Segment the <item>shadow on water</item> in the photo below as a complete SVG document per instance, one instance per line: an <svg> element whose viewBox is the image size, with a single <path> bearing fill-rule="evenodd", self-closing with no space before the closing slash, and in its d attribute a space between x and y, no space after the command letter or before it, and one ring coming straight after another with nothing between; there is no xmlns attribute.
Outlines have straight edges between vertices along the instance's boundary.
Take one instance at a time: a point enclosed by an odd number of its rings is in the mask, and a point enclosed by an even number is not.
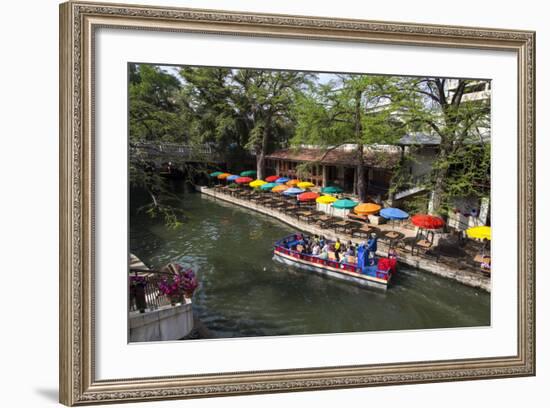
<svg viewBox="0 0 550 408"><path fill-rule="evenodd" d="M486 326L490 324L490 294L402 265L389 290L385 292L361 288L342 282L283 265L273 259L273 243L281 237L294 232L291 227L269 217L226 203L204 198L198 194L177 192L187 219L181 229L169 230L160 221L132 211L130 222L130 249L147 264L156 267L175 261L188 265L196 271L201 283L199 290L195 293L193 309L214 337L233 337L334 333L348 332ZM132 208L140 201L139 193L132 192Z"/></svg>

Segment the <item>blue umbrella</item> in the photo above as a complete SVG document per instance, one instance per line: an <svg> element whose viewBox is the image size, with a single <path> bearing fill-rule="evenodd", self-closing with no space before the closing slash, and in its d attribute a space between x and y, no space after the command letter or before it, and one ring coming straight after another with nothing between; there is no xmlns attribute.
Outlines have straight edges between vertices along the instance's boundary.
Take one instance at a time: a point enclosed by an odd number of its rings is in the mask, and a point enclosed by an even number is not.
<svg viewBox="0 0 550 408"><path fill-rule="evenodd" d="M277 183L285 183L289 181L290 179L285 177L281 177L274 181Z"/></svg>
<svg viewBox="0 0 550 408"><path fill-rule="evenodd" d="M227 177L227 180L230 181L234 181L241 176L238 175L231 175Z"/></svg>
<svg viewBox="0 0 550 408"><path fill-rule="evenodd" d="M282 193L285 195L295 195L303 193L305 190L298 188L293 188L295 187L287 189Z"/></svg>
<svg viewBox="0 0 550 408"><path fill-rule="evenodd" d="M394 220L400 220L405 219L409 217L408 213L400 209L396 208L385 208L380 211L380 215L385 218L387 219Z"/></svg>

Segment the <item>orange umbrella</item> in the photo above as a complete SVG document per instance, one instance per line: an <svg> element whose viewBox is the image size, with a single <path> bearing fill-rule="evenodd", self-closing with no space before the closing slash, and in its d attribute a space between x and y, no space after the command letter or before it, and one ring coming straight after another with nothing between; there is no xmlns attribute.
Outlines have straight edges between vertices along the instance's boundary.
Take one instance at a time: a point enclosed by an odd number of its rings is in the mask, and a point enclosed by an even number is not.
<svg viewBox="0 0 550 408"><path fill-rule="evenodd" d="M289 187L284 185L280 185L275 187L270 191L274 192L279 193L284 191L288 189Z"/></svg>
<svg viewBox="0 0 550 408"><path fill-rule="evenodd" d="M294 179L289 181L285 184L288 186L296 186L299 182L300 184L300 180L296 179Z"/></svg>
<svg viewBox="0 0 550 408"><path fill-rule="evenodd" d="M381 206L373 203L362 203L354 208L354 212L361 215L368 215L377 213L381 208Z"/></svg>
<svg viewBox="0 0 550 408"><path fill-rule="evenodd" d="M216 177L219 179L225 179L231 175L230 173L223 173L219 175Z"/></svg>

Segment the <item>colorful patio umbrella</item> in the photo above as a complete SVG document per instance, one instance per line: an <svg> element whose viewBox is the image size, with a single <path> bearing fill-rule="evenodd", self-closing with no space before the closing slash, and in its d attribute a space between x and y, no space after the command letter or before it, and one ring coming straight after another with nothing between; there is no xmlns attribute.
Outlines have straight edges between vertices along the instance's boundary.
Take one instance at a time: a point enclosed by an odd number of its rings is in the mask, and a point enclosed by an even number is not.
<svg viewBox="0 0 550 408"><path fill-rule="evenodd" d="M330 204L338 200L335 197L327 195L324 195L319 197L316 200L317 203L324 204Z"/></svg>
<svg viewBox="0 0 550 408"><path fill-rule="evenodd" d="M249 183L249 186L255 188L260 187L265 184L268 184L265 181L257 179Z"/></svg>
<svg viewBox="0 0 550 408"><path fill-rule="evenodd" d="M292 187L290 188L289 188L282 193L285 195L296 195L300 194L304 192L304 190L298 188Z"/></svg>
<svg viewBox="0 0 550 408"><path fill-rule="evenodd" d="M213 178L217 178L220 174L224 174L222 172L218 171L212 173L211 172L209 176Z"/></svg>
<svg viewBox="0 0 550 408"><path fill-rule="evenodd" d="M299 194L297 197L298 201L304 202L305 201L312 201L318 198L319 196L319 194L314 192L306 192Z"/></svg>
<svg viewBox="0 0 550 408"><path fill-rule="evenodd" d="M260 189L266 191L273 189L273 188L278 186L281 184L273 183L267 183L260 186Z"/></svg>
<svg viewBox="0 0 550 408"><path fill-rule="evenodd" d="M227 177L227 181L234 181L238 179L239 178L241 177L238 175L231 175Z"/></svg>
<svg viewBox="0 0 550 408"><path fill-rule="evenodd" d="M225 179L230 176L232 175L229 173L223 173L221 174L220 174L216 177L219 179Z"/></svg>
<svg viewBox="0 0 550 408"><path fill-rule="evenodd" d="M339 209L350 209L355 207L359 204L357 202L347 199L342 199L336 201L332 203L332 207Z"/></svg>
<svg viewBox="0 0 550 408"><path fill-rule="evenodd" d="M277 175L271 175L273 176L269 176L264 179L268 182L274 182L278 179L281 178Z"/></svg>
<svg viewBox="0 0 550 408"><path fill-rule="evenodd" d="M469 238L476 239L484 239L491 240L491 227L487 226L475 226L477 227L473 227L466 230L466 233Z"/></svg>
<svg viewBox="0 0 550 408"><path fill-rule="evenodd" d="M405 219L409 217L409 214L402 210L397 208L388 207L381 210L380 213L381 216L387 219L394 220L401 220Z"/></svg>
<svg viewBox="0 0 550 408"><path fill-rule="evenodd" d="M301 182L297 184L297 187L304 189L314 187L315 185L315 184L310 182L304 181L306 182Z"/></svg>
<svg viewBox="0 0 550 408"><path fill-rule="evenodd" d="M240 173L240 176L243 177L256 177L256 171L252 170L247 170L249 171L244 171Z"/></svg>
<svg viewBox="0 0 550 408"><path fill-rule="evenodd" d="M278 183L285 183L289 181L289 179L285 177L281 177L275 180Z"/></svg>
<svg viewBox="0 0 550 408"><path fill-rule="evenodd" d="M249 177L240 177L235 180L235 182L238 184L245 184L249 183L253 181L253 179Z"/></svg>
<svg viewBox="0 0 550 408"><path fill-rule="evenodd" d="M416 226L426 229L437 229L441 228L445 225L445 221L442 218L427 214L417 214L411 217L411 222Z"/></svg>
<svg viewBox="0 0 550 408"><path fill-rule="evenodd" d="M322 194L323 193L332 194L339 193L343 192L343 189L337 186L328 186L321 189Z"/></svg>
<svg viewBox="0 0 550 408"><path fill-rule="evenodd" d="M354 208L354 212L357 214L364 215L368 215L377 213L381 208L381 206L377 204L371 203L363 203L358 205Z"/></svg>
<svg viewBox="0 0 550 408"><path fill-rule="evenodd" d="M270 191L277 193L283 192L289 189L289 187L285 185L279 185L275 187Z"/></svg>
<svg viewBox="0 0 550 408"><path fill-rule="evenodd" d="M286 182L286 185L293 187L293 186L297 186L301 181L297 179L293 179Z"/></svg>

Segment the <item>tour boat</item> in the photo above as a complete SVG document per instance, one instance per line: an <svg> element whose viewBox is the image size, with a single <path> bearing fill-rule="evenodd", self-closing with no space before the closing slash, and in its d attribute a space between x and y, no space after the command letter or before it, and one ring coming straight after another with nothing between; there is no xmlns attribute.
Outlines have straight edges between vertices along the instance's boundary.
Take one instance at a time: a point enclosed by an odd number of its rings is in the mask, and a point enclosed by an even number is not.
<svg viewBox="0 0 550 408"><path fill-rule="evenodd" d="M378 288L386 290L390 282L392 277L396 272L397 260L394 258L389 258L381 257L369 258L365 247L361 245L357 246L355 262L340 262L334 259L323 259L319 256L303 253L303 236L300 232L281 239L275 243L274 252L274 259L287 265L293 266L337 279L343 280L361 286ZM333 246L334 242L328 241L329 247Z"/></svg>

